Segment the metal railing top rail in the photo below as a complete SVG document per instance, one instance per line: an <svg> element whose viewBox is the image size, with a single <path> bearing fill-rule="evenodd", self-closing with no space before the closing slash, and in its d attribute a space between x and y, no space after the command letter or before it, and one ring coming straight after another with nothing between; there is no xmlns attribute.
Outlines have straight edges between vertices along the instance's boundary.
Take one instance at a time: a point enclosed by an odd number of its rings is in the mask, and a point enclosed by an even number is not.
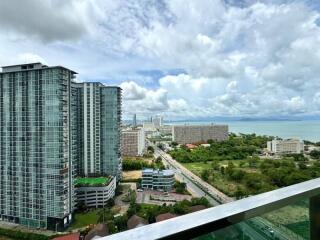
<svg viewBox="0 0 320 240"><path fill-rule="evenodd" d="M319 178L264 193L214 207L188 214L164 221L144 226L102 238L100 240L141 240L164 239L188 239L203 235L210 232L221 229L240 222L269 212L275 210L303 199L309 198L320 194L320 178Z"/></svg>

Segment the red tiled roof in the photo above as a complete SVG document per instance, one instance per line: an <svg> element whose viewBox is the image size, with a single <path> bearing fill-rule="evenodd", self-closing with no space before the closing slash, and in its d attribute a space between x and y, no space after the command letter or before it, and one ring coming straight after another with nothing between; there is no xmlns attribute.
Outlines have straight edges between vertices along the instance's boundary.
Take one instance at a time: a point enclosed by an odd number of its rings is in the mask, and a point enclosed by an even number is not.
<svg viewBox="0 0 320 240"><path fill-rule="evenodd" d="M149 224L147 220L136 215L134 215L127 221L127 225L128 229L131 229L145 225Z"/></svg>
<svg viewBox="0 0 320 240"><path fill-rule="evenodd" d="M199 211L207 208L205 207L207 206L201 205L194 205L196 206L191 206L191 212L194 212Z"/></svg>
<svg viewBox="0 0 320 240"><path fill-rule="evenodd" d="M190 144L186 144L186 147L189 149L193 149L197 147L196 145Z"/></svg>
<svg viewBox="0 0 320 240"><path fill-rule="evenodd" d="M75 233L67 235L66 235L59 237L54 238L53 240L79 240L80 236L80 233Z"/></svg>
<svg viewBox="0 0 320 240"><path fill-rule="evenodd" d="M156 222L158 222L166 220L177 217L178 215L170 213L163 213L165 214L161 214L157 216L156 217Z"/></svg>

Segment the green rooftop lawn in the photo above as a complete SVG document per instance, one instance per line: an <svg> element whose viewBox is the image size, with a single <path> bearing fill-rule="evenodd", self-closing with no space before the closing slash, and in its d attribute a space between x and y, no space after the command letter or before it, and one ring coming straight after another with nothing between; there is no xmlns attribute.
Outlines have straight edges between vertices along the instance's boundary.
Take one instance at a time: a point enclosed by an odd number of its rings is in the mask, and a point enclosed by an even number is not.
<svg viewBox="0 0 320 240"><path fill-rule="evenodd" d="M101 185L107 184L110 180L110 178L106 177L99 177L97 178L77 178L75 181L75 185L86 185L90 186Z"/></svg>

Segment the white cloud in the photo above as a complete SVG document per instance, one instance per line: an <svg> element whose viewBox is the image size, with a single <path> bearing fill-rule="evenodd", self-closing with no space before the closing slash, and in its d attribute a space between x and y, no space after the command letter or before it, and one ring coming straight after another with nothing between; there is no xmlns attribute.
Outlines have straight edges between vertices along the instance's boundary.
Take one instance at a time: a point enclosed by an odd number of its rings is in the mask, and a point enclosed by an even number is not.
<svg viewBox="0 0 320 240"><path fill-rule="evenodd" d="M123 98L129 100L140 100L145 98L147 93L147 89L143 88L136 83L132 81L128 81L130 82L123 82L120 86L123 90Z"/></svg>
<svg viewBox="0 0 320 240"><path fill-rule="evenodd" d="M297 115L318 113L320 104L319 96L320 80L320 29L318 25L320 17L319 10L310 8L305 1L246 1L239 5L235 3L240 1L204 0L191 1L175 0L126 1L96 0L46 1L39 3L34 0L23 2L14 0L0 2L0 64L6 65L30 61L45 61L51 65L64 65L78 71L82 80L98 80L110 84L120 84L124 91L124 104L125 114L136 112L146 115L159 112L173 118L188 117L208 117L228 115ZM144 73L153 70L168 74L148 74ZM172 74L170 70L179 69L178 74ZM17 5L21 6L15 13Z"/></svg>
<svg viewBox="0 0 320 240"><path fill-rule="evenodd" d="M167 95L167 90L161 88L154 90L150 90L146 88L140 86L134 82L130 81L131 82L124 82L119 86L123 89L124 109L124 114L127 116L131 115L135 113L146 115L152 112L159 112L168 110L169 106Z"/></svg>
<svg viewBox="0 0 320 240"><path fill-rule="evenodd" d="M17 57L20 63L31 63L40 62L44 64L47 64L46 60L42 58L42 57L36 54L30 53L21 53L23 54L19 54L18 57Z"/></svg>

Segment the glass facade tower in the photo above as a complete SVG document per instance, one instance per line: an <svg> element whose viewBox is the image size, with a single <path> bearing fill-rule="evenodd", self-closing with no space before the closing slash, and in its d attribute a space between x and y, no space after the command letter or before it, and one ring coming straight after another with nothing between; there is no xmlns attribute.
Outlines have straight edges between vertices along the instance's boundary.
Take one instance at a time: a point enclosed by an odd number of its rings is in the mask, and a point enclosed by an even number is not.
<svg viewBox="0 0 320 240"><path fill-rule="evenodd" d="M77 83L73 80L76 73L66 68L60 66L50 67L37 63L2 67L0 74L0 220L12 222L32 227L56 230L64 229L71 221L75 203L74 194L74 180L76 176L111 175L120 179L121 171L120 141L121 105L121 89L117 87L109 87L99 83Z"/></svg>
<svg viewBox="0 0 320 240"><path fill-rule="evenodd" d="M75 128L71 127L74 120L71 117L71 83L76 73L61 66L53 67L48 67L39 63L4 67L0 73L0 219L17 223L32 227L46 228L56 230L64 228L71 221L74 202L73 178L75 173L76 154L73 154L76 143L73 137Z"/></svg>
<svg viewBox="0 0 320 240"><path fill-rule="evenodd" d="M74 112L77 116L77 136L79 141L78 162L78 175L83 176L112 175L120 179L121 167L120 144L121 104L121 89L117 87L104 86L103 84L95 82L73 83L74 100L75 98L77 102Z"/></svg>

